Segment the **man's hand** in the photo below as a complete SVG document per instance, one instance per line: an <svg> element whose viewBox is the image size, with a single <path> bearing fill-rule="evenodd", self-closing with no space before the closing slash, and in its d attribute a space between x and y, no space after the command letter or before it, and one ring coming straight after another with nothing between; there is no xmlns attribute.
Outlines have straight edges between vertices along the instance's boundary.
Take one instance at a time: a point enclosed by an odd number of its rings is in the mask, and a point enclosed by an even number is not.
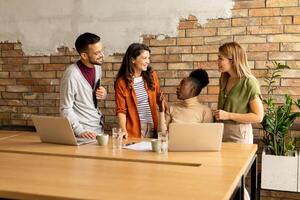
<svg viewBox="0 0 300 200"><path fill-rule="evenodd" d="M79 135L79 137L91 139L96 139L97 134L87 131L82 133Z"/></svg>
<svg viewBox="0 0 300 200"><path fill-rule="evenodd" d="M105 99L107 94L106 90L103 86L99 86L101 87L97 88L96 93L96 97L98 100L101 99Z"/></svg>

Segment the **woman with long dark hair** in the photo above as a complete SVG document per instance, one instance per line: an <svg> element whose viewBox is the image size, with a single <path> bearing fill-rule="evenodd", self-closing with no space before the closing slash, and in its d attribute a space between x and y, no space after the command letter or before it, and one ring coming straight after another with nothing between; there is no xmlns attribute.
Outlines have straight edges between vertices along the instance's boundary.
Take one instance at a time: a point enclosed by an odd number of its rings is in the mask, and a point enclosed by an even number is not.
<svg viewBox="0 0 300 200"><path fill-rule="evenodd" d="M116 78L115 87L115 92L116 112L120 128L126 133L126 137L136 138L145 137L157 137L158 117L158 113L156 108L160 94L160 90L159 81L157 75L149 65L150 63L150 50L147 45L139 43L132 43L128 48L125 54L120 68Z"/></svg>

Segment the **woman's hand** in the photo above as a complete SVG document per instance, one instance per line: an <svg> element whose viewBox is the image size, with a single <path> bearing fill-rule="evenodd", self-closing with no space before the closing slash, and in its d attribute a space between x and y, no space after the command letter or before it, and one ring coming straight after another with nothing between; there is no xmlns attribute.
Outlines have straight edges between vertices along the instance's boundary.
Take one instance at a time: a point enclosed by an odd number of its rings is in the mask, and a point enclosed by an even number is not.
<svg viewBox="0 0 300 200"><path fill-rule="evenodd" d="M166 112L167 108L168 110L168 105L164 95L163 92L160 91L158 94L158 100L159 112Z"/></svg>
<svg viewBox="0 0 300 200"><path fill-rule="evenodd" d="M218 120L230 120L230 113L223 110L216 110L214 113L214 117Z"/></svg>

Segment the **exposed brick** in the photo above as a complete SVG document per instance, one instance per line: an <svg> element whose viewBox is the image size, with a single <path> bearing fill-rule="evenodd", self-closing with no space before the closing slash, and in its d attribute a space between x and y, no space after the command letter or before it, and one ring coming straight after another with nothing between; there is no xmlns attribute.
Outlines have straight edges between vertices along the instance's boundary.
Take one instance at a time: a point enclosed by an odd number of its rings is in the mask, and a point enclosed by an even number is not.
<svg viewBox="0 0 300 200"><path fill-rule="evenodd" d="M12 43L0 43L0 50L13 50L14 48L14 44Z"/></svg>
<svg viewBox="0 0 300 200"><path fill-rule="evenodd" d="M188 69L193 69L193 67L191 63L170 63L168 64L168 68L169 70L173 70Z"/></svg>
<svg viewBox="0 0 300 200"><path fill-rule="evenodd" d="M23 66L22 70L25 71L42 71L43 69L43 65L41 64L29 64L27 65L23 65Z"/></svg>
<svg viewBox="0 0 300 200"><path fill-rule="evenodd" d="M55 74L56 75L54 71L49 71L47 72L31 72L32 78L55 78Z"/></svg>
<svg viewBox="0 0 300 200"><path fill-rule="evenodd" d="M233 36L215 36L213 37L205 37L204 39L204 43L207 44L222 44L224 43L233 41Z"/></svg>
<svg viewBox="0 0 300 200"><path fill-rule="evenodd" d="M103 63L101 66L102 70L106 71L107 70L112 70L112 63Z"/></svg>
<svg viewBox="0 0 300 200"><path fill-rule="evenodd" d="M3 65L2 68L3 71L9 71L7 72L16 71L22 71L22 67L23 69L22 65L8 64L10 65Z"/></svg>
<svg viewBox="0 0 300 200"><path fill-rule="evenodd" d="M284 70L282 73L282 77L285 78L299 78L300 76L300 70L298 69L290 69L288 70Z"/></svg>
<svg viewBox="0 0 300 200"><path fill-rule="evenodd" d="M22 48L22 43L14 43L14 49L17 50L21 50Z"/></svg>
<svg viewBox="0 0 300 200"><path fill-rule="evenodd" d="M300 25L286 25L285 28L285 33L300 33Z"/></svg>
<svg viewBox="0 0 300 200"><path fill-rule="evenodd" d="M69 56L51 56L50 58L50 62L55 64L56 63L60 63L58 64L63 63L70 63L70 61L71 61Z"/></svg>
<svg viewBox="0 0 300 200"><path fill-rule="evenodd" d="M1 65L6 63L4 61L3 58L0 57L0 63ZM1 55L1 54L0 53L0 55Z"/></svg>
<svg viewBox="0 0 300 200"><path fill-rule="evenodd" d="M0 85L15 85L16 84L16 80L14 79L5 79L1 78L0 81Z"/></svg>
<svg viewBox="0 0 300 200"><path fill-rule="evenodd" d="M56 74L56 78L61 78L63 76L64 72L65 71L57 71Z"/></svg>
<svg viewBox="0 0 300 200"><path fill-rule="evenodd" d="M0 113L0 119L10 119L10 113Z"/></svg>
<svg viewBox="0 0 300 200"><path fill-rule="evenodd" d="M0 78L9 78L9 72L0 72Z"/></svg>
<svg viewBox="0 0 300 200"><path fill-rule="evenodd" d="M232 18L233 18L248 17L248 9L235 9L231 10L232 12Z"/></svg>
<svg viewBox="0 0 300 200"><path fill-rule="evenodd" d="M167 68L167 63L151 63L151 67L152 65L153 69L158 70L166 70Z"/></svg>
<svg viewBox="0 0 300 200"><path fill-rule="evenodd" d="M164 87L163 91L165 95L166 94L176 94L176 92L177 88L175 87Z"/></svg>
<svg viewBox="0 0 300 200"><path fill-rule="evenodd" d="M294 16L294 22L293 20L294 24L300 24L300 16ZM1 62L1 61L0 60L0 62Z"/></svg>
<svg viewBox="0 0 300 200"><path fill-rule="evenodd" d="M219 94L219 86L209 86L207 87L208 91L208 94Z"/></svg>
<svg viewBox="0 0 300 200"><path fill-rule="evenodd" d="M269 60L295 60L299 58L300 56L300 52L270 52L269 55Z"/></svg>
<svg viewBox="0 0 300 200"><path fill-rule="evenodd" d="M267 41L270 42L300 42L300 34L277 34L275 35L268 35L267 37Z"/></svg>
<svg viewBox="0 0 300 200"><path fill-rule="evenodd" d="M64 71L66 69L66 65L64 64L45 64L44 66L44 70L47 71Z"/></svg>
<svg viewBox="0 0 300 200"><path fill-rule="evenodd" d="M287 63L286 63L289 67L294 68L300 68L300 61L287 61Z"/></svg>
<svg viewBox="0 0 300 200"><path fill-rule="evenodd" d="M50 92L55 92L55 87L53 86L32 86L31 89L32 87L31 91L34 92L43 92L41 93Z"/></svg>
<svg viewBox="0 0 300 200"><path fill-rule="evenodd" d="M257 25L261 25L262 21L261 23L261 18L259 17L252 17L250 18L238 18L232 19L232 26L242 26Z"/></svg>
<svg viewBox="0 0 300 200"><path fill-rule="evenodd" d="M28 78L32 75L28 72L10 72L10 73L9 77L12 78Z"/></svg>
<svg viewBox="0 0 300 200"><path fill-rule="evenodd" d="M105 62L112 62L113 63L118 62L122 62L123 56L119 56L115 55L114 56L110 56L104 57Z"/></svg>
<svg viewBox="0 0 300 200"><path fill-rule="evenodd" d="M259 36L250 35L247 35L243 36L235 36L235 41L239 42L240 43L266 43L266 36L263 35Z"/></svg>
<svg viewBox="0 0 300 200"><path fill-rule="evenodd" d="M267 72L267 70L263 69L253 69L255 70L251 70L252 74L257 78L264 78L266 76Z"/></svg>
<svg viewBox="0 0 300 200"><path fill-rule="evenodd" d="M27 105L27 102L24 100L6 100L7 105L12 106L23 106Z"/></svg>
<svg viewBox="0 0 300 200"><path fill-rule="evenodd" d="M177 35L179 37L186 37L186 30L178 30Z"/></svg>
<svg viewBox="0 0 300 200"><path fill-rule="evenodd" d="M59 97L59 93L44 93L44 99L59 99L60 95Z"/></svg>
<svg viewBox="0 0 300 200"><path fill-rule="evenodd" d="M282 79L281 81L281 85L284 86L300 86L300 80L298 79Z"/></svg>
<svg viewBox="0 0 300 200"><path fill-rule="evenodd" d="M27 93L24 93L22 94L24 99L28 100L39 99L43 99L43 94L39 93L36 93L31 92Z"/></svg>
<svg viewBox="0 0 300 200"><path fill-rule="evenodd" d="M167 47L166 50L166 54L178 54L187 53L191 53L191 46L176 46L172 47Z"/></svg>
<svg viewBox="0 0 300 200"><path fill-rule="evenodd" d="M256 8L265 7L265 0L254 0L256 1L250 0L244 0L246 1L242 0L244 1L235 1L234 8L234 9L249 8Z"/></svg>
<svg viewBox="0 0 300 200"><path fill-rule="evenodd" d="M300 94L300 87L282 87L278 88L278 89L274 91L274 94L278 94L285 95L283 94L295 95Z"/></svg>
<svg viewBox="0 0 300 200"><path fill-rule="evenodd" d="M153 46L172 46L176 45L176 38L169 38L167 39L162 40L152 39L150 41L150 45Z"/></svg>
<svg viewBox="0 0 300 200"><path fill-rule="evenodd" d="M289 15L291 16L296 15L300 15L299 12L300 14L300 7L288 7L284 8L281 8L281 15Z"/></svg>
<svg viewBox="0 0 300 200"><path fill-rule="evenodd" d="M298 0L266 0L266 7L285 7L298 6Z"/></svg>
<svg viewBox="0 0 300 200"><path fill-rule="evenodd" d="M180 62L181 60L181 55L175 54L171 55L152 55L151 58L151 62L161 62L159 63L164 62Z"/></svg>
<svg viewBox="0 0 300 200"><path fill-rule="evenodd" d="M248 52L247 54L248 60L267 60L268 56L268 53L266 52Z"/></svg>
<svg viewBox="0 0 300 200"><path fill-rule="evenodd" d="M249 12L249 16L276 16L280 15L281 11L280 13L280 8L261 8L259 9L250 9Z"/></svg>
<svg viewBox="0 0 300 200"><path fill-rule="evenodd" d="M22 50L2 50L2 57L20 57L24 56L24 54Z"/></svg>
<svg viewBox="0 0 300 200"><path fill-rule="evenodd" d="M202 45L204 46L193 46L192 52L195 53L217 53L218 51L219 45L204 45L206 46Z"/></svg>
<svg viewBox="0 0 300 200"><path fill-rule="evenodd" d="M9 106L0 106L0 111L1 113L6 112L17 112L17 107Z"/></svg>
<svg viewBox="0 0 300 200"><path fill-rule="evenodd" d="M152 56L154 54L165 54L166 52L166 48L164 47L151 47L151 52Z"/></svg>
<svg viewBox="0 0 300 200"><path fill-rule="evenodd" d="M50 57L42 56L38 57L29 57L28 64L45 64L50 63Z"/></svg>
<svg viewBox="0 0 300 200"><path fill-rule="evenodd" d="M280 50L281 51L300 51L300 43L281 43Z"/></svg>
<svg viewBox="0 0 300 200"><path fill-rule="evenodd" d="M116 77L116 76L118 72L119 71L106 71L105 73L105 77Z"/></svg>
<svg viewBox="0 0 300 200"><path fill-rule="evenodd" d="M249 44L248 47L248 51L279 51L279 44L277 43L260 43L258 44Z"/></svg>
<svg viewBox="0 0 300 200"><path fill-rule="evenodd" d="M18 112L23 113L30 113L30 114L34 113L38 113L38 108L36 107L18 107Z"/></svg>
<svg viewBox="0 0 300 200"><path fill-rule="evenodd" d="M57 107L39 107L39 113L43 113L48 114L48 113L51 114L55 113L59 113L59 108Z"/></svg>
<svg viewBox="0 0 300 200"><path fill-rule="evenodd" d="M208 61L217 61L218 57L218 54L208 54Z"/></svg>
<svg viewBox="0 0 300 200"><path fill-rule="evenodd" d="M274 25L279 24L277 25L284 24L292 24L292 17L263 17L262 21L262 25Z"/></svg>
<svg viewBox="0 0 300 200"><path fill-rule="evenodd" d="M283 33L283 25L269 25L267 26L251 26L247 27L247 32L253 35L254 34L274 34Z"/></svg>
<svg viewBox="0 0 300 200"><path fill-rule="evenodd" d="M178 79L172 78L174 79L165 79L165 86L178 86L180 82L182 79Z"/></svg>
<svg viewBox="0 0 300 200"><path fill-rule="evenodd" d="M236 35L245 34L246 32L246 27L231 27L229 28L218 28L218 35Z"/></svg>
<svg viewBox="0 0 300 200"><path fill-rule="evenodd" d="M2 92L2 97L5 99L22 99L22 93L12 92Z"/></svg>
<svg viewBox="0 0 300 200"><path fill-rule="evenodd" d="M6 58L7 60L7 64L13 65L24 64L28 64L28 58L26 57L21 57L9 58L10 57Z"/></svg>
<svg viewBox="0 0 300 200"><path fill-rule="evenodd" d="M212 36L216 35L217 31L217 28L200 28L196 29L192 29L186 30L186 37L192 37L207 36Z"/></svg>
<svg viewBox="0 0 300 200"><path fill-rule="evenodd" d="M196 21L180 21L179 24L178 28L181 29L194 29L198 27L198 22Z"/></svg>
<svg viewBox="0 0 300 200"><path fill-rule="evenodd" d="M6 87L6 91L11 92L27 92L31 91L31 88L29 86L15 85L7 85Z"/></svg>
<svg viewBox="0 0 300 200"><path fill-rule="evenodd" d="M231 26L231 20L229 19L211 19L213 20L208 20L208 22L202 26L207 28L210 27L227 27Z"/></svg>
<svg viewBox="0 0 300 200"><path fill-rule="evenodd" d="M216 69L217 67L217 62L215 61L205 61L203 62L195 62L194 64L194 68L210 69Z"/></svg>
<svg viewBox="0 0 300 200"><path fill-rule="evenodd" d="M180 45L186 46L187 45L202 45L203 43L203 37L196 37L192 38L178 38L177 40L177 44Z"/></svg>
<svg viewBox="0 0 300 200"><path fill-rule="evenodd" d="M160 71L157 71L159 79L160 78L175 78L179 75L178 74L176 70L164 70Z"/></svg>
<svg viewBox="0 0 300 200"><path fill-rule="evenodd" d="M183 54L182 56L182 60L183 62L187 62L192 61L190 62L195 61L207 61L207 54Z"/></svg>

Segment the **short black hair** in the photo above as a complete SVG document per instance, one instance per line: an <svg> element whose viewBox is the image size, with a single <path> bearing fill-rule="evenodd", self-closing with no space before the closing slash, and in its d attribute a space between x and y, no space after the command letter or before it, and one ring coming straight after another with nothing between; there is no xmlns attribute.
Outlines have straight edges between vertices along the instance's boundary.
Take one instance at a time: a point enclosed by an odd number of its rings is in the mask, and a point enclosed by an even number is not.
<svg viewBox="0 0 300 200"><path fill-rule="evenodd" d="M87 32L85 33L84 33L78 36L78 37L75 42L75 46L77 51L79 54L87 51L88 49L88 45L93 44L94 44L100 41L101 38L98 36L92 33Z"/></svg>
<svg viewBox="0 0 300 200"><path fill-rule="evenodd" d="M209 79L208 75L206 71L202 69L198 69L193 71L192 71L189 76L192 80L194 83L196 87L196 95L199 95L204 87L206 87L209 83Z"/></svg>

